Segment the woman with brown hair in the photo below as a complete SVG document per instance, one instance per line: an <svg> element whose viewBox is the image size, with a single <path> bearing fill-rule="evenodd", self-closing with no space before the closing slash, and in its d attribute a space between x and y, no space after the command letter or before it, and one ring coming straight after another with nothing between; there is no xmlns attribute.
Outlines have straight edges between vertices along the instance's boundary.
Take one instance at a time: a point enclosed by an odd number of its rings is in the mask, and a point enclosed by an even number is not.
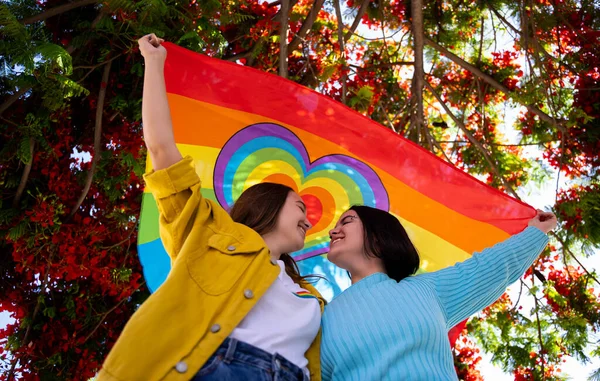
<svg viewBox="0 0 600 381"><path fill-rule="evenodd" d="M255 185L244 192L235 204L229 214L216 203L202 197L200 181L190 157L182 158L175 143L164 81L164 67L166 52L157 36L151 35L139 39L140 50L145 60L145 72L142 111L144 137L154 170L145 175L146 185L157 201L160 217L160 233L163 244L172 261L171 272L161 287L144 302L128 322L107 358L96 380L196 380L201 381L224 380L320 380L320 322L324 301L317 291L301 277L294 261L287 253L303 248L306 232L311 226L306 215L306 207L299 195L286 186L268 183Z"/></svg>

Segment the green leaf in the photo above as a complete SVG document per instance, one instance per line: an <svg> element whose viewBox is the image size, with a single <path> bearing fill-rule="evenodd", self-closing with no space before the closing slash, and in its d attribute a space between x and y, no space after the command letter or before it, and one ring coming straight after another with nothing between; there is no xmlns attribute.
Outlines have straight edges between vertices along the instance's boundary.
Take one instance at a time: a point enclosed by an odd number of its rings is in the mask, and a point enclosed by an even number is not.
<svg viewBox="0 0 600 381"><path fill-rule="evenodd" d="M44 44L37 46L34 51L36 55L37 54L41 55L44 59L57 66L62 74L67 76L72 74L72 59L70 54L62 47L58 45L51 43L44 43Z"/></svg>
<svg viewBox="0 0 600 381"><path fill-rule="evenodd" d="M362 99L370 101L373 97L374 93L374 89L370 86L362 86L356 94L356 96Z"/></svg>
<svg viewBox="0 0 600 381"><path fill-rule="evenodd" d="M31 144L32 143L30 138L28 137L23 137L21 140L17 153L17 158L18 156L19 160L25 164L30 164L32 159Z"/></svg>
<svg viewBox="0 0 600 381"><path fill-rule="evenodd" d="M600 368L598 368L589 375L588 381L600 381Z"/></svg>
<svg viewBox="0 0 600 381"><path fill-rule="evenodd" d="M13 14L5 3L0 3L0 34L5 38L11 38L20 41L29 41L30 39L29 34L27 30L22 23L21 24Z"/></svg>
<svg viewBox="0 0 600 381"><path fill-rule="evenodd" d="M220 20L223 25L234 24L240 24L245 23L245 22L254 20L256 17L252 15L248 14L234 13L230 15L228 14L221 16Z"/></svg>
<svg viewBox="0 0 600 381"><path fill-rule="evenodd" d="M331 64L333 65L328 65L323 68L322 73L323 74L319 75L319 80L323 82L326 82L337 70L339 66L340 65Z"/></svg>
<svg viewBox="0 0 600 381"><path fill-rule="evenodd" d="M74 81L66 77L62 76L56 76L56 80L60 83L64 92L64 97L67 98L83 95L88 96L90 92L85 88Z"/></svg>
<svg viewBox="0 0 600 381"><path fill-rule="evenodd" d="M105 31L111 33L115 31L113 20L111 17L102 17L98 23L96 25L96 29Z"/></svg>
<svg viewBox="0 0 600 381"><path fill-rule="evenodd" d="M191 30L193 31L189 31L179 38L177 42L178 45L185 41L189 40L193 40L202 41L197 31L195 30Z"/></svg>
<svg viewBox="0 0 600 381"><path fill-rule="evenodd" d="M56 315L56 308L54 307L48 307L44 309L43 314L51 319L53 319Z"/></svg>
<svg viewBox="0 0 600 381"><path fill-rule="evenodd" d="M138 76L138 77L142 77L144 73L144 70L142 65L139 61L132 66L132 67L130 71L131 74L134 74Z"/></svg>
<svg viewBox="0 0 600 381"><path fill-rule="evenodd" d="M70 296L69 296L65 304L66 310L67 308L66 315L71 319L77 318L76 317L76 313L75 302L74 302L72 297Z"/></svg>
<svg viewBox="0 0 600 381"><path fill-rule="evenodd" d="M360 111L365 111L370 105L372 101L374 94L374 89L370 86L363 86L357 91L353 97L349 99L349 105Z"/></svg>
<svg viewBox="0 0 600 381"><path fill-rule="evenodd" d="M11 208L7 208L9 209L0 209L0 225L4 225L9 223L18 213L17 209Z"/></svg>
<svg viewBox="0 0 600 381"><path fill-rule="evenodd" d="M62 364L62 356L60 352L57 352L51 356L47 359L47 362L52 365L58 365Z"/></svg>
<svg viewBox="0 0 600 381"><path fill-rule="evenodd" d="M28 223L24 220L21 221L21 222L13 227L9 230L8 236L10 240L15 241L22 237L25 233L27 230Z"/></svg>

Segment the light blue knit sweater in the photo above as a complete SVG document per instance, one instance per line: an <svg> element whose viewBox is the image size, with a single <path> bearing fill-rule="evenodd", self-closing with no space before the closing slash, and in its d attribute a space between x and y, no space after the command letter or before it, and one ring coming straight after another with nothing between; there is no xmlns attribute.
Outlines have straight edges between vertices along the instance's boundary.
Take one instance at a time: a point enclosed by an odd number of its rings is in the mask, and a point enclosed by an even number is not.
<svg viewBox="0 0 600 381"><path fill-rule="evenodd" d="M519 279L542 251L548 242L547 235L534 227L529 227L522 232L453 266L435 272L409 277L398 283L382 273L375 273L354 284L326 306L322 321L322 337L321 356L323 380L364 381L397 380L413 380L434 381L457 380L447 333L453 326L489 305L499 298L508 286Z"/></svg>

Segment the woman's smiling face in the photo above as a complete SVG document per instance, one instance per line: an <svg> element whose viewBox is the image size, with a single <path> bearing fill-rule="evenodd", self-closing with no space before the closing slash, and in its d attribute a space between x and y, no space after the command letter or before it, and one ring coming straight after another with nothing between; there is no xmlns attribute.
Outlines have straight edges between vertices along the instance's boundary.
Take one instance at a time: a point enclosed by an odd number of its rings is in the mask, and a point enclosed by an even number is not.
<svg viewBox="0 0 600 381"><path fill-rule="evenodd" d="M330 239L330 247L327 255L327 259L338 266L344 269L352 268L351 264L365 257L364 246L364 228L362 223L355 210L349 210L341 216L336 225L329 233Z"/></svg>
<svg viewBox="0 0 600 381"><path fill-rule="evenodd" d="M304 247L304 243L307 232L312 226L308 220L307 215L306 206L301 197L296 192L289 192L285 202L278 216L277 223L273 232L270 232L271 235L276 235L280 244L282 252L288 253L300 250Z"/></svg>

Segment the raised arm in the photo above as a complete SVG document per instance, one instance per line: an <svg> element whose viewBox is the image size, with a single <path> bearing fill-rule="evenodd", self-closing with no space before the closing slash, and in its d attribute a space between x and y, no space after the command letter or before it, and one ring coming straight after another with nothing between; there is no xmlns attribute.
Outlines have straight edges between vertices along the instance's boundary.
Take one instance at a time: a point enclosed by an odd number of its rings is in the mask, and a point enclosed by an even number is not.
<svg viewBox="0 0 600 381"><path fill-rule="evenodd" d="M448 329L496 301L505 291L508 286L518 280L533 263L547 245L548 239L546 234L556 227L556 217L551 213L538 212L537 216L532 219L525 230L492 247L475 254L463 262L436 272L420 275L426 281L434 288L446 317Z"/></svg>
<svg viewBox="0 0 600 381"><path fill-rule="evenodd" d="M171 118L167 97L164 74L164 69L167 52L161 44L163 40L152 34L138 39L140 51L145 61L145 68L142 107L142 119L144 139L151 159L154 170L164 169L180 161L182 157L175 143Z"/></svg>
<svg viewBox="0 0 600 381"><path fill-rule="evenodd" d="M211 218L210 207L202 197L200 190L200 180L194 169L193 160L189 158L183 159L175 143L171 118L167 97L164 74L164 70L167 50L160 44L164 41L151 34L138 39L140 51L145 61L145 67L142 109L142 118L144 138L152 164L153 170L144 175L147 189L153 194L158 206L160 236L165 249L172 259L176 259L186 239L195 220L200 216L207 220Z"/></svg>

